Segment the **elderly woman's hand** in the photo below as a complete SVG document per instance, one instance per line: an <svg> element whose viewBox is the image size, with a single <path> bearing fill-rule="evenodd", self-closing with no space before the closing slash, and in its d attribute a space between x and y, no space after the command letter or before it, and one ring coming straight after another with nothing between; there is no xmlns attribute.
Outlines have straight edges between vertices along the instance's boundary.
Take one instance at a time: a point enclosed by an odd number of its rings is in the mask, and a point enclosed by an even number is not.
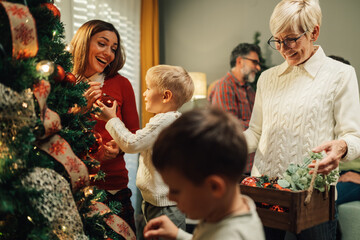
<svg viewBox="0 0 360 240"><path fill-rule="evenodd" d="M342 157L346 154L347 150L347 145L345 141L343 140L334 140L327 142L317 147L312 150L313 152L318 153L324 151L328 155L320 161L317 173L325 174L325 175L329 173L333 170L337 168ZM313 168L315 167L315 163L311 163L308 167Z"/></svg>

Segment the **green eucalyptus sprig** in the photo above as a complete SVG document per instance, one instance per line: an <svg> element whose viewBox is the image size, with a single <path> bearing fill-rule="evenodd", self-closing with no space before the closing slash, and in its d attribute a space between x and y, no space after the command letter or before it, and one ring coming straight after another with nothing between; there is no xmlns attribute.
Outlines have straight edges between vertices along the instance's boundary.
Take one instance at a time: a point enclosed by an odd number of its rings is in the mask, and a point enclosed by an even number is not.
<svg viewBox="0 0 360 240"><path fill-rule="evenodd" d="M296 164L290 164L288 168L283 175L283 177L278 180L278 184L282 187L291 189L293 191L307 190L309 188L312 176L309 172L313 169L307 167L313 160L320 161L324 157L322 153L318 153L310 152L308 157L304 158L304 162L302 165ZM320 192L324 192L327 187L331 184L336 182L339 176L339 172L337 170L333 170L327 175L317 174L314 184L314 188L319 190Z"/></svg>

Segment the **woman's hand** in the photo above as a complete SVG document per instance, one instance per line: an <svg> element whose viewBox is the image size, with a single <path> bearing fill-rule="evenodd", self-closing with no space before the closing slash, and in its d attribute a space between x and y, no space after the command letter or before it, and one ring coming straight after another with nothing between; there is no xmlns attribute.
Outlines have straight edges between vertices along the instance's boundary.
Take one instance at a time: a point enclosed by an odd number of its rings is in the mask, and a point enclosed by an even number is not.
<svg viewBox="0 0 360 240"><path fill-rule="evenodd" d="M87 104L86 109L87 111L91 109L96 100L100 97L102 93L100 84L102 83L98 82L88 82L88 83L90 86L86 92L85 91L84 96L87 100Z"/></svg>
<svg viewBox="0 0 360 240"><path fill-rule="evenodd" d="M177 233L178 233L178 229L175 225L165 214L161 216L153 219L149 221L146 225L144 229L144 235L145 239L149 239L156 238L160 237L168 239L176 239Z"/></svg>
<svg viewBox="0 0 360 240"><path fill-rule="evenodd" d="M318 171L316 172L326 175L330 173L330 172L338 167L340 161L343 156L347 151L347 145L345 141L343 140L333 140L328 142L327 142L317 147L312 150L313 152L318 153L324 151L327 155L326 157L321 160L319 164ZM313 168L315 167L315 163L311 163L308 167Z"/></svg>
<svg viewBox="0 0 360 240"><path fill-rule="evenodd" d="M109 160L114 158L119 154L120 150L119 146L118 146L114 140L112 140L103 145L103 150L104 154L101 160L105 160L103 161Z"/></svg>

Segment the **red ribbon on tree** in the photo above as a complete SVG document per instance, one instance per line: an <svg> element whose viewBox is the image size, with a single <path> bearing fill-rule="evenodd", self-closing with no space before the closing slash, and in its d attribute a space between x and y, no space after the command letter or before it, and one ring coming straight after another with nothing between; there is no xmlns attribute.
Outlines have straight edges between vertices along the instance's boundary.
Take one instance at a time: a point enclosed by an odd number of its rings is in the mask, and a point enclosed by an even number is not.
<svg viewBox="0 0 360 240"><path fill-rule="evenodd" d="M34 85L33 90L34 95L38 102L40 110L40 119L42 120L45 130L45 134L38 139L46 139L46 141L40 141L39 148L46 152L63 165L68 173L70 177L72 186L72 190L75 191L80 188L84 186L89 184L89 176L87 168L85 164L75 155L67 141L60 136L56 134L61 128L61 124L59 115L55 112L47 108L46 101L51 89L49 82L45 80L41 80L36 84Z"/></svg>
<svg viewBox="0 0 360 240"><path fill-rule="evenodd" d="M44 140L39 144L39 148L46 152L63 165L70 177L72 185L72 190L75 191L82 187L89 184L89 175L87 167L85 165L73 152L70 145L60 135L56 134L61 128L60 118L57 113L47 108L46 101L51 89L50 83L45 80L41 80L36 84L34 85L33 90L34 95L38 102L40 110L40 119L42 120L45 130L45 135L38 138ZM136 240L135 234L129 225L120 217L114 214L110 214L106 219L104 219L108 226L111 228L117 233L122 236L127 240ZM102 203L96 202L92 202L91 211L88 215L90 217L97 213L101 215L111 212L109 207Z"/></svg>
<svg viewBox="0 0 360 240"><path fill-rule="evenodd" d="M135 234L128 223L126 223L123 219L118 216L114 214L110 214L105 220L105 221L109 227L111 227L114 231L128 240L136 240L136 236ZM90 207L92 211L88 214L89 217L94 216L92 215L98 214L102 215L110 212L110 210L105 204L98 202L93 202L93 205Z"/></svg>
<svg viewBox="0 0 360 240"><path fill-rule="evenodd" d="M8 16L10 25L12 40L12 58L17 59L28 58L36 56L38 49L38 45L36 29L35 21L31 14L26 6L19 4L12 3L0 1L0 3L4 8Z"/></svg>

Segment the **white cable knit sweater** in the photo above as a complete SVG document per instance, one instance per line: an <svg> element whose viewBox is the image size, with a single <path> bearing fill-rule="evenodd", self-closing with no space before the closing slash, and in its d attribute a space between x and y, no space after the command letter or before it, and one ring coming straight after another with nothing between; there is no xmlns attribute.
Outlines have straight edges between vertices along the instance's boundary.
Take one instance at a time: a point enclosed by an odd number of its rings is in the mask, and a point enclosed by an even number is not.
<svg viewBox="0 0 360 240"><path fill-rule="evenodd" d="M139 189L144 200L155 206L160 206L158 207L176 205L176 203L168 200L168 186L164 183L160 174L156 170L152 163L152 148L158 136L163 129L168 126L182 114L176 111L174 112L160 113L151 118L144 128L139 130L134 134L130 132L119 118L113 118L108 121L105 127L110 134L119 146L121 150L127 153L136 153L140 152L139 165L136 180L136 185Z"/></svg>
<svg viewBox="0 0 360 240"><path fill-rule="evenodd" d="M360 108L357 78L353 67L327 57L320 46L316 46L318 51L307 61L299 66L290 66L285 62L262 73L258 83L254 107L248 130L244 132L250 152L256 151L252 175L266 174L272 177L281 176L290 163L302 163L305 156L315 147L327 141L338 139L346 140L348 151L344 160L352 160L360 156Z"/></svg>

